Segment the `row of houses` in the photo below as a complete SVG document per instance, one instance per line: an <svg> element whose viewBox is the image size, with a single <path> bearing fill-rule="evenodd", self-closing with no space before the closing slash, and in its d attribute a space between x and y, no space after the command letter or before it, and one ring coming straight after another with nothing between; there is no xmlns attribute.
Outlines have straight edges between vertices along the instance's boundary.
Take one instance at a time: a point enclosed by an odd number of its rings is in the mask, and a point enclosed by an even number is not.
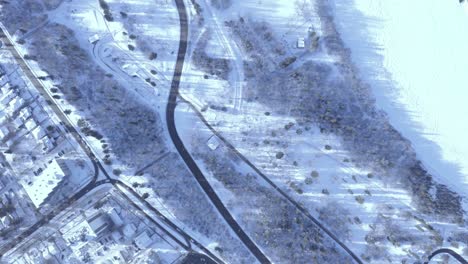
<svg viewBox="0 0 468 264"><path fill-rule="evenodd" d="M16 86L12 86L8 76L3 73L0 68L0 143L5 144L8 149L15 144L16 139L21 137L29 133L38 143L43 145L43 150L48 151L54 148L57 144L57 135L51 135L52 131L48 131L47 127L50 123L47 115L42 109L37 101L32 99L29 93L21 93L20 88Z"/></svg>

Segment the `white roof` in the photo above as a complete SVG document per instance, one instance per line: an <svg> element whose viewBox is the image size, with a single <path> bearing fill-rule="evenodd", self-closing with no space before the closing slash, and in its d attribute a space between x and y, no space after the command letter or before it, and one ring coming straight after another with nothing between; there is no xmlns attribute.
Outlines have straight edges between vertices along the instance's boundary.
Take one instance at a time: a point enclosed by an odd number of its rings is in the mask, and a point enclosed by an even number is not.
<svg viewBox="0 0 468 264"><path fill-rule="evenodd" d="M41 172L41 174L37 177L32 177L32 184L30 185L24 181L22 184L23 187L32 201L34 205L38 208L40 205L60 182L65 175L61 168L55 159Z"/></svg>
<svg viewBox="0 0 468 264"><path fill-rule="evenodd" d="M17 118L13 120L13 123L17 129L19 127L22 125L23 125L23 121L21 119Z"/></svg>
<svg viewBox="0 0 468 264"><path fill-rule="evenodd" d="M209 140L207 142L208 147L212 150L216 150L219 147L220 143L218 138L216 138L218 137L214 135L212 136L211 136Z"/></svg>
<svg viewBox="0 0 468 264"><path fill-rule="evenodd" d="M8 104L11 100L11 99L15 97L16 95L13 90L10 90L0 99L3 104Z"/></svg>
<svg viewBox="0 0 468 264"><path fill-rule="evenodd" d="M119 215L119 213L118 215L116 211L113 207L113 209L109 211L109 215L111 219L116 226L120 226L123 225L124 222L123 221Z"/></svg>
<svg viewBox="0 0 468 264"><path fill-rule="evenodd" d="M39 140L40 139L44 137L45 135L46 137L46 135L43 129L41 129L43 128L39 126L37 127L31 131L31 133L34 137L34 138Z"/></svg>
<svg viewBox="0 0 468 264"><path fill-rule="evenodd" d="M299 37L301 38L298 38L297 43L297 47L300 48L304 48L305 46L305 39L303 37Z"/></svg>
<svg viewBox="0 0 468 264"><path fill-rule="evenodd" d="M20 111L20 115L23 117L29 117L31 115L28 108L26 107L22 108Z"/></svg>
<svg viewBox="0 0 468 264"><path fill-rule="evenodd" d="M88 43L93 43L99 40L101 38L96 34L92 35L94 36L89 37L88 41L90 42Z"/></svg>
<svg viewBox="0 0 468 264"><path fill-rule="evenodd" d="M0 126L0 138L2 138L9 134L9 131L7 127L6 126L2 126L1 128Z"/></svg>
<svg viewBox="0 0 468 264"><path fill-rule="evenodd" d="M36 126L36 124L34 120L32 119L30 119L26 121L25 124L26 129L29 131L33 130Z"/></svg>

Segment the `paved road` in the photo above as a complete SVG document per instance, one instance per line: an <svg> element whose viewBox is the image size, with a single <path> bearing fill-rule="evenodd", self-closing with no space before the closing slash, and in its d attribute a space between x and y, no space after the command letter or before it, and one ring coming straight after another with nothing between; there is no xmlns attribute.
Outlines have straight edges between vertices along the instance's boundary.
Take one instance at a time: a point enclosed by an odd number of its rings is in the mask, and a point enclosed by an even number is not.
<svg viewBox="0 0 468 264"><path fill-rule="evenodd" d="M103 184L110 183L119 191L116 185L120 185L129 191L159 217L163 222L169 226L176 232L183 236L185 240L190 242L199 248L218 263L223 262L213 254L200 243L179 228L162 214L141 197L132 189L118 180L112 179L92 150L82 136L76 129L42 84L36 77L25 61L23 57L19 54L14 45L7 36L4 31L3 24L0 27L0 40L7 45L4 46L13 54L16 61L28 78L43 97L51 103L49 105L64 125L67 131L73 136L80 146L90 159L95 170L93 177L90 183L83 188L56 208L42 218L32 226L27 229L8 244L4 245L0 250L0 258L7 252L15 247L41 227L47 224L56 216L95 188ZM186 249L189 248L176 238L168 231L161 226L144 212L145 211L140 209L145 216L159 227L178 243ZM97 181L100 171L104 174L106 180ZM131 199L124 195L129 202L137 208L139 208Z"/></svg>
<svg viewBox="0 0 468 264"><path fill-rule="evenodd" d="M157 222L152 219L148 214L135 203L124 193L117 188L117 184L118 185L124 188L139 200L143 204L150 210L154 213L167 225L184 237L186 241L190 242L187 244L193 244L195 245L207 254L207 255L218 263L224 263L220 259L213 254L200 243L193 238L178 227L167 218L160 212L156 209L148 202L140 196L139 196L137 192L122 182L114 179L110 179L109 182L113 184L119 192L127 198L127 199L134 207L139 208L142 213L146 215L148 219L162 228Z"/></svg>
<svg viewBox="0 0 468 264"><path fill-rule="evenodd" d="M431 259L440 254L448 254L454 258L459 262L462 264L468 264L468 261L465 259L460 255L454 251L450 249L446 248L442 248L435 251L428 257L428 261L423 263L427 264L430 263Z"/></svg>
<svg viewBox="0 0 468 264"><path fill-rule="evenodd" d="M329 230L317 219L310 214L308 210L303 207L272 181L264 174L249 160L243 155L226 139L216 130L214 129L204 117L202 113L189 101L183 99L183 101L191 106L191 107L203 123L209 128L211 132L215 135L231 150L243 161L250 167L262 178L275 190L289 202L298 210L315 224L344 250L353 258L356 263L363 264L362 260L347 247L344 243L340 241L338 237Z"/></svg>
<svg viewBox="0 0 468 264"><path fill-rule="evenodd" d="M207 195L221 215L240 239L258 260L261 263L271 263L270 261L250 238L243 230L224 205L194 161L185 147L177 132L174 118L177 99L179 94L179 86L187 49L188 33L188 19L184 2L183 0L175 0L179 14L180 26L180 35L178 55L173 78L171 85L171 89L166 110L166 120L170 136L177 150L203 190Z"/></svg>
<svg viewBox="0 0 468 264"><path fill-rule="evenodd" d="M28 78L41 95L45 98L47 102L50 102L49 106L54 112L62 122L64 126L66 131L70 133L78 143L83 150L90 159L95 169L95 177L98 173L96 169L97 167L101 167L96 156L94 154L83 138L73 125L68 118L60 108L55 102L55 101L42 84L36 77L25 61L23 57L19 54L15 47L15 43L11 42L11 40L7 37L6 32L2 24L0 27L0 40L6 44L5 48L9 50L24 73ZM94 181L98 178L96 177L92 180Z"/></svg>

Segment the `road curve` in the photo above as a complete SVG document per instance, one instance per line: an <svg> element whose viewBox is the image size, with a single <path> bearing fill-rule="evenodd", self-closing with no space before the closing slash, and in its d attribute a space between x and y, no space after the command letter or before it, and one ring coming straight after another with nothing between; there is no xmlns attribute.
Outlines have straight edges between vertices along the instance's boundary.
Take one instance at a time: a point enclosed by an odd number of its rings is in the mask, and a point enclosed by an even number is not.
<svg viewBox="0 0 468 264"><path fill-rule="evenodd" d="M424 262L424 264L429 264L431 260L431 259L440 254L448 254L457 260L459 263L464 264L468 264L468 261L465 259L460 255L454 251L450 249L446 248L442 248L435 251L428 257L428 261Z"/></svg>
<svg viewBox="0 0 468 264"><path fill-rule="evenodd" d="M179 15L180 27L180 34L178 54L176 63L167 106L166 109L166 120L170 136L177 150L184 161L203 190L207 195L213 204L231 228L245 245L257 259L261 263L271 263L270 261L257 246L242 229L224 205L192 158L182 142L178 134L175 123L175 112L176 104L179 93L179 86L187 49L188 35L188 18L183 0L175 0Z"/></svg>
<svg viewBox="0 0 468 264"><path fill-rule="evenodd" d="M13 42L9 39L7 31L0 23L0 40L7 44L5 46L12 54L24 73L43 97L50 102L49 106L62 122L67 132L71 134L92 162L94 169L94 175L89 183L76 193L45 215L38 221L20 234L10 242L0 247L0 258L8 252L26 239L41 227L47 224L55 217L64 210L70 206L76 201L86 195L97 187L110 182L118 191L117 184L123 187L129 191L138 199L145 204L148 208L159 216L161 220L193 244L199 248L212 259L219 263L224 263L200 243L188 235L142 198L132 189L122 182L112 179L104 167L87 142L66 116L62 110L46 90L46 88L38 80L21 55L16 49ZM182 242L177 239L145 213L144 210L141 210L146 217L155 223L175 241L186 249L190 249L184 246ZM102 172L106 179L105 180L97 181L100 172ZM126 199L137 208L139 207L130 199Z"/></svg>

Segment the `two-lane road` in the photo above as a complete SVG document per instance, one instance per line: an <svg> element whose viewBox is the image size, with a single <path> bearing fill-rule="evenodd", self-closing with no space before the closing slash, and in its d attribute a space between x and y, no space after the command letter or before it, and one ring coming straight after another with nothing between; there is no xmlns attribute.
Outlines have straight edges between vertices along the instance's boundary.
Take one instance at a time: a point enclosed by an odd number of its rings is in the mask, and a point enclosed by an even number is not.
<svg viewBox="0 0 468 264"><path fill-rule="evenodd" d="M178 134L175 123L175 111L177 100L179 93L179 88L185 57L187 51L188 31L188 17L186 11L185 5L183 0L175 0L179 15L180 25L180 36L178 54L170 92L168 102L166 109L166 120L170 136L177 150L184 161L203 190L224 219L234 232L257 259L261 263L271 263L269 259L266 256L257 246L243 230L224 205L207 180L193 159L188 152Z"/></svg>

